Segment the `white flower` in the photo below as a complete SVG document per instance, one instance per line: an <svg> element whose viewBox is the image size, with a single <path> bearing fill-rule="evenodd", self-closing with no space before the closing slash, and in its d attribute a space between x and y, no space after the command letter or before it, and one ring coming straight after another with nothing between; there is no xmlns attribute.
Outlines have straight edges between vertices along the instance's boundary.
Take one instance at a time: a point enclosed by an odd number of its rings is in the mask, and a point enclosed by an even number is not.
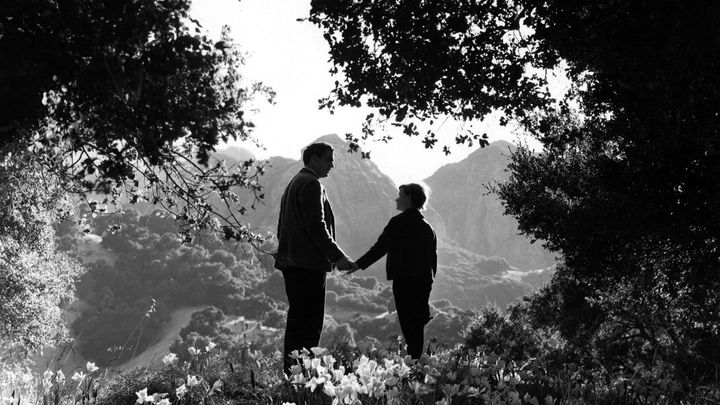
<svg viewBox="0 0 720 405"><path fill-rule="evenodd" d="M176 396L179 398L183 397L186 392L187 392L187 388L185 384L182 385L176 389Z"/></svg>
<svg viewBox="0 0 720 405"><path fill-rule="evenodd" d="M324 384L323 389L324 393L327 395L331 397L335 397L336 395L336 390L334 385L328 384Z"/></svg>
<svg viewBox="0 0 720 405"><path fill-rule="evenodd" d="M302 372L302 366L298 365L293 365L290 367L290 371L292 375L299 374Z"/></svg>
<svg viewBox="0 0 720 405"><path fill-rule="evenodd" d="M318 384L319 385L323 384L326 381L324 377L320 377L320 378L313 377L310 381L306 383L305 387L311 389L311 392L315 392L314 391Z"/></svg>
<svg viewBox="0 0 720 405"><path fill-rule="evenodd" d="M58 370L57 374L56 375L56 380L61 386L65 381L65 376L62 370Z"/></svg>
<svg viewBox="0 0 720 405"><path fill-rule="evenodd" d="M170 399L164 398L157 402L157 405L171 405Z"/></svg>
<svg viewBox="0 0 720 405"><path fill-rule="evenodd" d="M340 398L342 403L349 404L353 404L358 399L358 395L361 388L354 374L349 374L344 376L340 382L339 386L336 387L337 396Z"/></svg>
<svg viewBox="0 0 720 405"><path fill-rule="evenodd" d="M369 358L367 357L363 354L358 360L354 361L354 366L357 368L359 368L365 365L369 362Z"/></svg>
<svg viewBox="0 0 720 405"><path fill-rule="evenodd" d="M338 369L332 370L333 378L334 381L338 382L342 380L342 379L345 375L345 370L344 366L340 366Z"/></svg>
<svg viewBox="0 0 720 405"><path fill-rule="evenodd" d="M336 361L332 355L323 355L322 358L323 362L327 368L332 368Z"/></svg>
<svg viewBox="0 0 720 405"><path fill-rule="evenodd" d="M329 352L327 349L319 347L315 347L311 348L311 352L312 352L314 356L322 356L328 354Z"/></svg>
<svg viewBox="0 0 720 405"><path fill-rule="evenodd" d="M197 376L192 376L188 375L187 380L187 386L189 387L193 387L199 384L199 379L198 381Z"/></svg>
<svg viewBox="0 0 720 405"><path fill-rule="evenodd" d="M258 360L262 359L264 356L264 354L259 350L248 350L248 356L252 359L257 361Z"/></svg>
<svg viewBox="0 0 720 405"><path fill-rule="evenodd" d="M136 392L136 394L138 398L136 401L137 404L142 404L146 402L152 402L152 401L154 397L152 396L148 396L147 392L147 388L143 388L145 389Z"/></svg>
<svg viewBox="0 0 720 405"><path fill-rule="evenodd" d="M210 352L212 349L216 347L216 344L214 342L210 341L206 347L206 352Z"/></svg>
<svg viewBox="0 0 720 405"><path fill-rule="evenodd" d="M290 402L283 402L282 405L296 405L293 401L292 403Z"/></svg>
<svg viewBox="0 0 720 405"><path fill-rule="evenodd" d="M305 384L306 380L304 376L301 374L293 374L291 377L290 382L294 384Z"/></svg>
<svg viewBox="0 0 720 405"><path fill-rule="evenodd" d="M51 383L54 372L48 369L43 374L43 379L42 383L44 387L49 387L53 384Z"/></svg>
<svg viewBox="0 0 720 405"><path fill-rule="evenodd" d="M166 355L165 355L162 360L163 364L167 366L167 365L174 364L178 359L177 355L174 353L170 353Z"/></svg>
<svg viewBox="0 0 720 405"><path fill-rule="evenodd" d="M427 394L433 391L428 387L428 386L417 381L411 381L409 384L410 388L411 387L415 394L419 396Z"/></svg>
<svg viewBox="0 0 720 405"><path fill-rule="evenodd" d="M404 362L399 365L397 372L397 376L402 379L408 376L409 376L411 369Z"/></svg>
<svg viewBox="0 0 720 405"><path fill-rule="evenodd" d="M436 380L436 379L429 374L428 373L425 377L424 381L426 385L427 384L431 385L435 384Z"/></svg>
<svg viewBox="0 0 720 405"><path fill-rule="evenodd" d="M200 352L194 347L189 347L188 350L188 352L192 358L193 357L195 356Z"/></svg>
<svg viewBox="0 0 720 405"><path fill-rule="evenodd" d="M76 371L71 378L73 380L77 382L80 382L85 379L86 375L84 372Z"/></svg>
<svg viewBox="0 0 720 405"><path fill-rule="evenodd" d="M535 396L531 397L530 397L529 393L526 393L523 398L523 401L526 403L534 405L539 405L539 402Z"/></svg>
<svg viewBox="0 0 720 405"><path fill-rule="evenodd" d="M319 358L313 358L310 363L311 367L310 368L314 370L319 368L321 365L321 359Z"/></svg>
<svg viewBox="0 0 720 405"><path fill-rule="evenodd" d="M99 368L92 362L87 362L86 367L87 371L90 373L92 373L98 370Z"/></svg>
<svg viewBox="0 0 720 405"><path fill-rule="evenodd" d="M386 388L385 382L376 376L369 380L363 388L370 397L381 398L385 396Z"/></svg>

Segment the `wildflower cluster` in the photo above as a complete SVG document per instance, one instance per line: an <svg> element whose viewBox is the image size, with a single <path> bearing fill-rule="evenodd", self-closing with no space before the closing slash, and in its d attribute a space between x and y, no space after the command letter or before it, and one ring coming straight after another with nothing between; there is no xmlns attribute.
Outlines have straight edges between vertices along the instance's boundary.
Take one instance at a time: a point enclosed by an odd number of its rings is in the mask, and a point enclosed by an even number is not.
<svg viewBox="0 0 720 405"><path fill-rule="evenodd" d="M172 392L158 392L150 394L147 387L135 392L136 397L136 404L145 404L170 405L172 396L177 400L192 399L196 397L203 398L214 395L222 394L223 382L218 378L211 386L201 375L205 372L213 357L211 353L216 346L215 342L210 342L203 348L189 347L188 350L191 360L189 363L179 364L179 360L177 354L173 353L169 353L162 358L163 365L170 368L177 367L182 368L184 377L175 381L177 388Z"/></svg>
<svg viewBox="0 0 720 405"><path fill-rule="evenodd" d="M522 396L519 387L522 383L521 374L514 364L509 364L500 356L465 351L445 352L441 355L424 355L418 360L389 353L377 359L372 359L363 354L353 362L351 370L337 363L334 357L324 347L292 352L291 356L298 363L291 367L289 381L298 392L309 391L310 396L319 390L332 400L332 405L349 405L373 403L399 404L416 403L448 405L454 402L497 403L518 405L525 404L554 404L553 396L548 395L541 399L526 392Z"/></svg>
<svg viewBox="0 0 720 405"><path fill-rule="evenodd" d="M174 393L176 400L183 400L188 392L195 389L194 387L197 387L201 394L210 396L216 393L221 393L223 384L222 381L218 380L210 387L205 382L202 377L195 375L188 375L186 380L182 381L180 386L175 389ZM148 388L145 388L135 393L137 397L136 404L146 404L167 405L171 404L169 393L160 393L148 394Z"/></svg>
<svg viewBox="0 0 720 405"><path fill-rule="evenodd" d="M91 362L87 362L85 368L76 370L68 379L62 369L58 369L55 371L48 369L42 375L42 379L39 380L39 387L38 392L44 404L57 404L62 397L72 397L75 402L89 403L97 400L99 388L101 384L101 375L95 363Z"/></svg>
<svg viewBox="0 0 720 405"><path fill-rule="evenodd" d="M312 393L319 388L324 393L333 399L333 404L354 404L359 402L362 395L371 398L387 398L391 400L398 396L402 381L408 378L410 374L410 368L403 362L386 360L381 364L374 360L370 360L364 355L355 361L353 365L355 371L351 372L342 365L336 366L336 359L324 348L314 348L310 351L304 350L302 352L294 351L291 355L298 363L292 366L289 381L298 388L307 388Z"/></svg>
<svg viewBox="0 0 720 405"><path fill-rule="evenodd" d="M1 403L6 404L12 403L18 396L22 396L31 400L35 400L35 383L33 373L30 365L25 362L20 362L16 363L1 361L5 359L0 359L0 399Z"/></svg>
<svg viewBox="0 0 720 405"><path fill-rule="evenodd" d="M662 370L635 369L633 376L621 376L599 373L597 366L558 362L551 363L541 358L527 358L515 361L508 350L498 355L481 345L478 349L459 346L450 350L444 349L416 360L382 349L368 352L335 356L327 349L317 347L291 353L295 362L283 384L279 379L257 379L257 374L271 370L279 370L280 357L266 355L245 345L232 352L220 351L212 343L200 348L189 348L190 362L181 362L176 354L171 353L162 358L163 368L149 372L147 368L134 370L115 378L100 375L98 367L91 362L68 377L60 370L48 370L36 380L37 394L32 396L22 393L24 401L52 405L63 403L134 403L138 405L164 405L238 401L249 404L365 405L456 405L479 404L544 405L598 403L677 403L682 384L663 377ZM18 403L20 393L9 394L2 391L4 403ZM718 396L717 387L709 386L701 394L711 399ZM19 381L19 374L7 371L4 378ZM104 386L99 391L101 376Z"/></svg>

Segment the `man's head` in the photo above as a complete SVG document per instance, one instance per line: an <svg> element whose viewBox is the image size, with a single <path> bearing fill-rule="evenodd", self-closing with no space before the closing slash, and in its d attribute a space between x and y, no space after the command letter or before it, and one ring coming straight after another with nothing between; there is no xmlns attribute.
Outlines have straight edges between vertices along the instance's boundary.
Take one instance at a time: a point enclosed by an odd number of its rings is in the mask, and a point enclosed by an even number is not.
<svg viewBox="0 0 720 405"><path fill-rule="evenodd" d="M422 209L427 199L425 191L421 185L414 183L400 185L397 201L397 209L403 211L410 208Z"/></svg>
<svg viewBox="0 0 720 405"><path fill-rule="evenodd" d="M305 166L313 170L321 178L326 177L334 166L333 147L326 143L314 143L306 147L303 153L303 162Z"/></svg>

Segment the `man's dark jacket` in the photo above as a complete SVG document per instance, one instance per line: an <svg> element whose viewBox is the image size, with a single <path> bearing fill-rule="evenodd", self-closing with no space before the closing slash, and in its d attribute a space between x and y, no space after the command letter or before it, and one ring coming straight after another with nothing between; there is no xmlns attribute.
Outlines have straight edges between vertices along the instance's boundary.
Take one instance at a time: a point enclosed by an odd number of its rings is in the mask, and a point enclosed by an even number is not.
<svg viewBox="0 0 720 405"><path fill-rule="evenodd" d="M411 208L393 217L385 227L377 242L356 262L361 269L365 269L387 254L386 269L388 280L394 280L408 277L429 280L433 279L437 270L437 242L434 230L425 220L419 210Z"/></svg>
<svg viewBox="0 0 720 405"><path fill-rule="evenodd" d="M275 257L275 267L282 270L291 267L298 267L306 269L327 272L331 271L333 263L345 255L335 242L335 228L333 212L324 189L315 173L307 168L303 168L295 175L286 188L282 197L278 225L278 251Z"/></svg>

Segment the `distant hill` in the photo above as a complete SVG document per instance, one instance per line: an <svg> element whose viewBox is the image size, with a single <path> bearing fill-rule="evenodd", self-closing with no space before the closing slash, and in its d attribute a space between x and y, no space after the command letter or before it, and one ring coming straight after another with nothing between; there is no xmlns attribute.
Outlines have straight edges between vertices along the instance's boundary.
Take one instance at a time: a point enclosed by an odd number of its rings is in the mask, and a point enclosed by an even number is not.
<svg viewBox="0 0 720 405"><path fill-rule="evenodd" d="M502 308L531 292L534 288L533 284L526 282L519 277L513 278L509 277L510 272L515 272L504 258L482 256L462 248L442 242L438 248L438 271L431 294L431 300L439 300L446 299L459 308L468 309L479 309L487 305L497 305Z"/></svg>
<svg viewBox="0 0 720 405"><path fill-rule="evenodd" d="M224 149L219 150L213 153L212 158L218 160L224 160L229 164L246 161L251 159L253 160L257 160L256 156L251 152L244 148L236 146L231 146Z"/></svg>
<svg viewBox="0 0 720 405"><path fill-rule="evenodd" d="M430 203L444 221L447 231L447 236L463 248L482 255L503 257L514 267L524 270L544 268L554 265L554 256L542 248L540 243L531 244L529 239L519 234L517 221L512 217L504 215L504 208L496 196L488 193L486 186L494 181L502 181L508 178L506 169L509 162L508 156L515 146L509 142L497 141L484 148L475 151L462 161L443 166L424 181L431 188Z"/></svg>

